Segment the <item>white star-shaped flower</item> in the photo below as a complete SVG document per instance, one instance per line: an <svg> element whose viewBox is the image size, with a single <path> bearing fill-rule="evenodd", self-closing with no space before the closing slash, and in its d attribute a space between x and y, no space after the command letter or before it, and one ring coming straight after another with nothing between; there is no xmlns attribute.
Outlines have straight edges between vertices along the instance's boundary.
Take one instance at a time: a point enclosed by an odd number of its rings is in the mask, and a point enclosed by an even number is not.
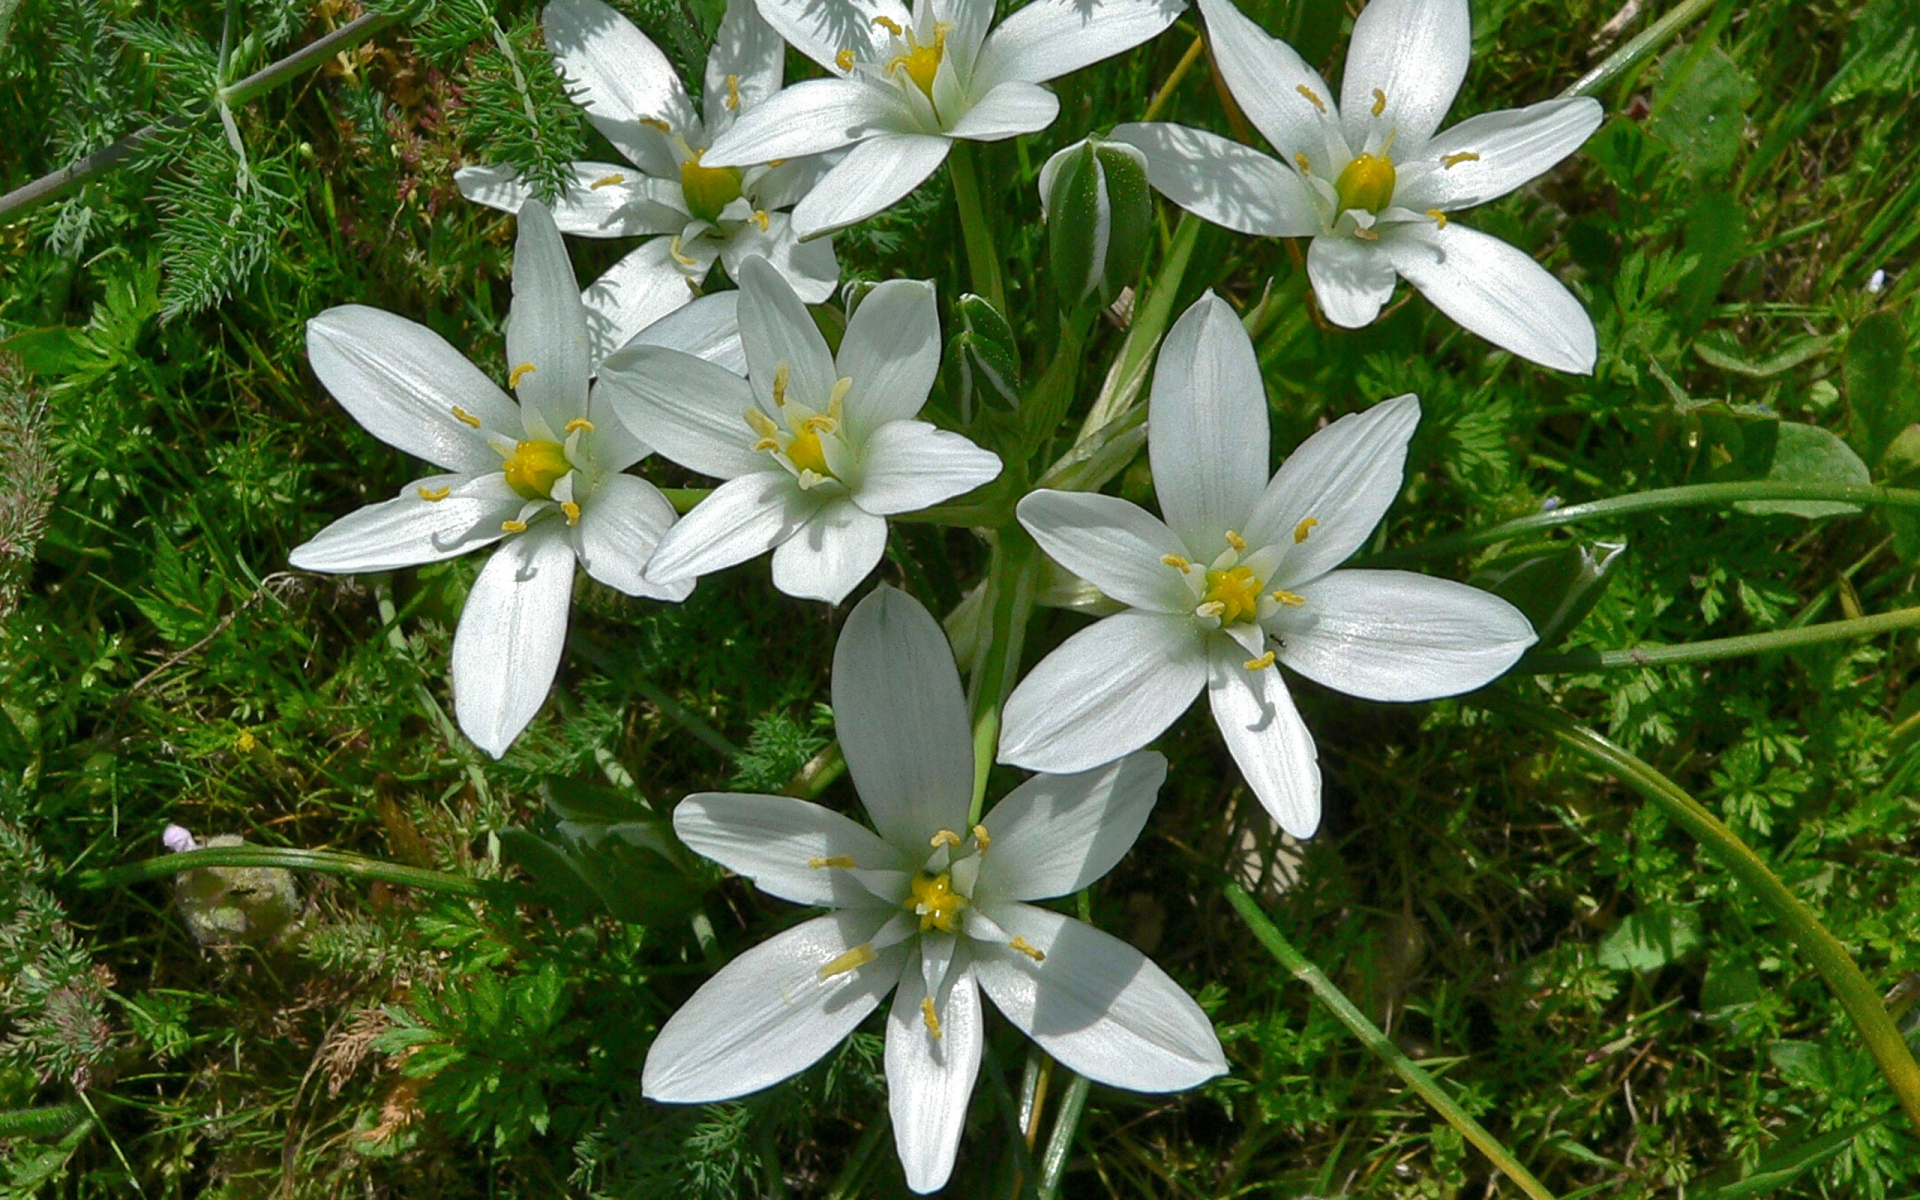
<svg viewBox="0 0 1920 1200"><path fill-rule="evenodd" d="M604 238L656 235L617 262L586 291L595 364L639 330L694 298L717 258L737 280L739 263L753 255L768 259L810 304L827 300L839 279L839 267L829 239L800 244L786 209L806 196L828 164L819 158L793 155L779 165L710 166L703 161L709 145L745 114L781 89L785 46L748 0L730 0L705 67L703 113L697 112L667 58L637 27L600 0L555 0L543 10L543 31L557 64L593 123L630 163L576 162L572 180L552 206L562 232ZM456 173L455 181L467 198L507 212L516 212L532 190L506 167L469 166Z"/></svg>
<svg viewBox="0 0 1920 1200"><path fill-rule="evenodd" d="M922 1194L944 1187L952 1168L983 1049L982 989L1006 1017L1067 1068L1109 1086L1149 1092L1183 1091L1227 1071L1211 1022L1178 985L1136 949L1082 922L1031 902L1079 892L1107 873L1134 844L1151 810L1167 767L1161 755L1141 752L1080 775L1033 777L968 828L974 764L966 708L949 643L930 613L904 594L883 585L853 609L836 646L831 687L836 727L853 782L877 831L811 802L781 796L712 793L689 796L674 810L674 830L688 846L785 900L832 909L738 956L703 986L663 1027L646 1055L642 1090L657 1101L714 1102L761 1090L812 1065L846 1037L893 991L886 1033L885 1066L896 1146L910 1186Z"/></svg>
<svg viewBox="0 0 1920 1200"><path fill-rule="evenodd" d="M477 577L463 609L452 647L453 690L459 726L478 746L498 758L537 713L559 668L577 563L595 579L630 595L681 600L692 583L656 584L642 570L675 512L654 485L623 472L650 452L609 412L599 388L590 386L586 313L560 233L544 206L530 200L521 210L513 268L514 302L507 327L508 379L518 403L437 334L414 321L356 304L329 309L308 323L307 348L314 373L348 412L376 438L447 471L414 480L393 500L372 504L337 520L289 555L294 567L331 574L385 571L443 560L495 543L501 546ZM728 354L709 343L714 323L707 308L730 308L730 298L714 297L672 315L637 335L693 353Z"/></svg>
<svg viewBox="0 0 1920 1200"><path fill-rule="evenodd" d="M802 238L847 226L883 210L908 193L943 163L954 140L996 141L1045 129L1059 112L1059 100L1040 84L1131 49L1162 32L1186 6L1183 0L1033 0L990 31L994 0L915 0L911 12L898 0L761 0L761 12L789 43L830 72L831 78L801 82L770 98L714 143L708 162L742 164L853 148L793 210L794 227Z"/></svg>
<svg viewBox="0 0 1920 1200"><path fill-rule="evenodd" d="M1591 374L1597 354L1594 326L1575 296L1524 251L1452 221L1448 214L1503 196L1543 173L1579 148L1602 121L1601 105L1584 96L1476 116L1436 134L1467 71L1471 46L1469 0L1372 0L1356 19L1337 108L1326 82L1285 43L1270 37L1227 0L1200 0L1220 76L1253 124L1280 154L1280 160L1210 133L1172 124L1122 124L1111 137L1138 147L1148 158L1150 183L1173 202L1217 224L1246 234L1310 238L1307 270L1322 311L1337 325L1355 328L1372 323L1402 276L1452 319L1502 348L1553 369Z"/></svg>
<svg viewBox="0 0 1920 1200"><path fill-rule="evenodd" d="M773 550L773 582L786 594L838 603L872 570L884 553L888 515L921 510L989 482L1001 472L1000 459L962 436L914 419L927 400L942 354L933 285L904 279L882 283L865 296L849 321L836 359L800 298L764 259L748 259L741 268L738 313L749 381L683 353L655 346L630 346L604 363L598 386L636 437L682 467L727 480L664 536L647 570L655 585L677 584Z"/></svg>
<svg viewBox="0 0 1920 1200"><path fill-rule="evenodd" d="M1070 637L1021 681L1005 704L1000 759L1032 770L1079 771L1146 745L1181 715L1204 687L1227 746L1262 805L1291 835L1309 837L1320 819L1320 779L1313 741L1294 707L1276 662L1340 692L1378 701L1418 701L1466 692L1504 673L1536 639L1527 618L1505 600L1466 585L1403 571L1334 569L1365 542L1399 492L1408 442L1419 420L1418 400L1407 394L1338 420L1309 437L1268 481L1269 429L1265 393L1251 342L1233 309L1209 292L1176 322L1159 354L1149 406L1149 456L1164 522L1117 496L1038 490L1021 500L1017 517L1048 555L1127 608Z"/></svg>

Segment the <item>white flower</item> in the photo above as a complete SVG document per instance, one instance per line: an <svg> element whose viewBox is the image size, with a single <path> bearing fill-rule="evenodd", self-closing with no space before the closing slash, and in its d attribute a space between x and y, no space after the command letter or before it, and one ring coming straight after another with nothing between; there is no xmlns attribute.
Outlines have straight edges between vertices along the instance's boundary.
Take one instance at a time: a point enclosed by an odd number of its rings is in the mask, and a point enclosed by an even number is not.
<svg viewBox="0 0 1920 1200"><path fill-rule="evenodd" d="M782 796L712 793L689 796L674 810L674 830L690 847L785 900L832 909L742 954L706 983L664 1026L650 1048L642 1075L645 1095L669 1103L715 1102L760 1090L809 1067L840 1042L897 987L886 1029L885 1066L896 1145L910 1187L923 1194L944 1186L952 1168L982 1052L982 989L1007 1018L1065 1066L1099 1083L1150 1093L1184 1090L1225 1072L1227 1064L1208 1019L1176 983L1136 949L1090 926L1029 902L1079 892L1107 873L1137 840L1165 776L1166 761L1156 753L1139 753L1086 773L1028 779L969 830L973 758L965 703L948 641L928 612L909 597L883 585L853 609L836 646L831 689L836 726L854 784L878 833L820 805Z"/></svg>
<svg viewBox="0 0 1920 1200"><path fill-rule="evenodd" d="M384 571L443 560L498 542L503 543L473 583L451 647L454 698L460 727L479 747L498 758L538 711L557 670L567 625L576 561L595 579L630 595L683 600L691 584L652 584L641 573L659 538L675 520L671 505L649 482L621 472L650 453L607 409L600 388L589 385L586 315L560 233L544 206L530 200L521 211L513 269L514 302L505 336L515 401L436 333L412 321L367 306L332 307L308 323L308 356L318 378L357 421L382 441L447 470L411 482L396 499L367 506L336 521L289 555L294 567L333 574ZM697 308L726 305L715 296L639 334L690 350L701 350L713 324Z"/></svg>
<svg viewBox="0 0 1920 1200"><path fill-rule="evenodd" d="M657 585L677 584L773 550L773 582L786 594L838 603L871 571L884 553L888 515L923 509L991 481L1002 469L999 459L961 436L914 419L928 397L942 352L932 284L902 279L879 284L861 301L846 329L836 361L804 305L778 273L761 259L748 259L740 270L739 319L751 382L684 354L654 346L632 346L606 361L598 384L633 435L683 467L727 480L664 536L647 570Z"/></svg>
<svg viewBox="0 0 1920 1200"><path fill-rule="evenodd" d="M746 164L855 147L793 211L794 226L802 238L844 227L878 213L912 190L944 161L953 140L996 141L1044 129L1058 114L1059 100L1040 84L1133 48L1162 32L1186 6L1184 0L1033 0L989 32L994 0L915 0L911 13L899 0L761 0L761 12L786 40L834 76L802 82L772 97L714 142L709 162Z"/></svg>
<svg viewBox="0 0 1920 1200"><path fill-rule="evenodd" d="M1337 325L1360 328L1374 320L1401 276L1458 323L1519 356L1555 369L1591 374L1597 350L1593 323L1570 291L1516 247L1453 222L1447 214L1506 195L1575 151L1602 121L1602 107L1592 98L1559 99L1471 118L1435 136L1467 70L1471 44L1468 0L1372 0L1356 19L1337 109L1327 84L1288 45L1270 37L1227 0L1200 0L1217 69L1250 120L1280 154L1280 161L1216 135L1172 124L1124 124L1110 135L1147 153L1151 184L1175 203L1228 229L1267 237L1310 237L1307 270L1322 310Z"/></svg>
<svg viewBox="0 0 1920 1200"><path fill-rule="evenodd" d="M784 165L703 166L703 153L738 117L780 90L785 46L748 0L730 0L705 68L703 120L662 52L624 17L599 0L555 0L543 10L543 31L558 66L594 124L631 164L575 163L572 182L554 203L553 214L562 232L592 237L655 235L613 266L586 291L595 365L636 332L695 297L717 257L737 280L739 263L754 254L769 259L810 304L827 300L838 281L839 267L829 240L800 245L785 209L807 194L827 163L794 155ZM531 189L504 167L472 166L457 171L455 181L467 198L509 212L518 211Z"/></svg>
<svg viewBox="0 0 1920 1200"><path fill-rule="evenodd" d="M1466 692L1502 674L1536 638L1527 618L1504 600L1466 585L1402 571L1334 570L1367 540L1400 489L1407 444L1419 420L1418 400L1407 394L1344 417L1313 435L1267 480L1268 422L1265 395L1250 339L1230 307L1209 292L1169 332L1156 369L1149 409L1149 455L1164 523L1131 503L1105 495L1038 490L1021 500L1017 516L1049 556L1128 608L1073 635L1023 679L1005 704L1000 759L1026 768L1058 772L1081 770L1142 746L1161 734L1206 687L1216 722L1251 789L1282 828L1299 838L1313 834L1320 817L1320 781L1313 741L1296 712L1276 661L1330 688L1375 701L1417 701Z"/></svg>

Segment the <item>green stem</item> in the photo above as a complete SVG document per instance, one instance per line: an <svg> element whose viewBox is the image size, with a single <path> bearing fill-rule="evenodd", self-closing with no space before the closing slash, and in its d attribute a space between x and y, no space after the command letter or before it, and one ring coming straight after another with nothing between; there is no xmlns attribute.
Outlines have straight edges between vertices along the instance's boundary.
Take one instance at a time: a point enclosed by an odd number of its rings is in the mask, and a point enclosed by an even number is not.
<svg viewBox="0 0 1920 1200"><path fill-rule="evenodd" d="M1920 607L1912 607L1883 614L1753 634L1675 645L1643 646L1622 650L1600 651L1585 649L1566 654L1554 654L1523 661L1522 673L1547 674L1707 661L1750 655L1871 636L1920 624Z"/></svg>
<svg viewBox="0 0 1920 1200"><path fill-rule="evenodd" d="M1689 507L1723 507L1742 501L1827 501L1860 505L1920 509L1920 490L1871 486L1850 486L1760 481L1688 485L1652 490L1557 508L1483 528L1440 537L1414 546L1356 560L1352 566L1382 567L1442 557L1504 541L1522 534L1646 512Z"/></svg>
<svg viewBox="0 0 1920 1200"><path fill-rule="evenodd" d="M454 895L486 899L512 899L521 890L509 883L401 865L346 852L284 847L240 846L203 849L168 855L119 866L80 872L75 879L76 886L85 890L105 889L170 877L197 868L230 867L275 868L312 871Z"/></svg>
<svg viewBox="0 0 1920 1200"><path fill-rule="evenodd" d="M1145 386L1147 367L1170 320L1172 309L1204 222L1184 211L1167 245L1164 260L1147 293L1144 302L1139 304L1100 394L1084 420L1076 440L1076 446L1127 413Z"/></svg>
<svg viewBox="0 0 1920 1200"><path fill-rule="evenodd" d="M949 155L949 170L957 202L971 278L976 292L984 298L1004 317L1009 316L1001 270L1001 263L983 200L978 166L972 144L963 140L955 140Z"/></svg>
<svg viewBox="0 0 1920 1200"><path fill-rule="evenodd" d="M1561 94L1561 98L1594 95L1618 79L1677 35L1683 27L1696 19L1714 4L1715 0L1683 0L1678 5L1578 80Z"/></svg>
<svg viewBox="0 0 1920 1200"><path fill-rule="evenodd" d="M1878 994L1844 946L1801 899L1733 831L1684 790L1647 763L1593 731L1576 725L1562 714L1496 689L1476 695L1472 703L1535 727L1612 772L1690 834L1772 913L1786 930L1794 945L1805 954L1847 1013L1916 1130L1920 1128L1920 1067Z"/></svg>
<svg viewBox="0 0 1920 1200"><path fill-rule="evenodd" d="M1085 1107L1090 1085L1086 1077L1074 1075L1062 1097L1051 1134L1041 1164L1041 1176L1037 1193L1039 1200L1055 1200L1059 1193L1062 1178Z"/></svg>
<svg viewBox="0 0 1920 1200"><path fill-rule="evenodd" d="M1372 1023L1318 967L1290 944L1247 892L1231 881L1222 884L1223 893L1257 938L1284 968L1306 985L1363 1044L1393 1070L1439 1114L1533 1200L1554 1200L1553 1195L1507 1149L1459 1105L1437 1080L1408 1058L1379 1028Z"/></svg>
<svg viewBox="0 0 1920 1200"><path fill-rule="evenodd" d="M1152 99L1141 118L1141 122L1154 122L1171 99L1173 93L1200 57L1205 48L1204 36L1196 34L1192 43Z"/></svg>
<svg viewBox="0 0 1920 1200"><path fill-rule="evenodd" d="M981 820L988 777L996 755L1002 706L1017 677L1027 624L1036 598L1043 559L1031 538L1016 524L999 530L990 562L986 596L987 625L981 632L981 645L971 672L970 701L974 748L974 784L969 823Z"/></svg>

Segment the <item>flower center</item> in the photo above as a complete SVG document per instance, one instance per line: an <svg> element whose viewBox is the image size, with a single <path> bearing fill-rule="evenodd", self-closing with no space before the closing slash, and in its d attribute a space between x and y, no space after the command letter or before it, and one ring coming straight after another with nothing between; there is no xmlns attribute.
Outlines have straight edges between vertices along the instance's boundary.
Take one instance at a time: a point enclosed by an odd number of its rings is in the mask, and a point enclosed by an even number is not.
<svg viewBox="0 0 1920 1200"><path fill-rule="evenodd" d="M920 929L923 933L935 928L952 933L960 912L969 906L967 898L952 890L951 873L935 875L920 873L911 881L911 897L902 905L920 917Z"/></svg>
<svg viewBox="0 0 1920 1200"><path fill-rule="evenodd" d="M1221 606L1218 615L1223 626L1254 620L1257 614L1259 594L1262 583L1250 567L1242 565L1223 570L1208 570L1205 576L1206 590L1202 598L1203 605L1217 604Z"/></svg>
<svg viewBox="0 0 1920 1200"><path fill-rule="evenodd" d="M794 474L804 491L826 481L839 479L831 464L825 440L834 440L839 446L842 459L852 453L841 438L843 401L853 382L846 377L836 381L824 414L786 396L791 369L783 363L777 370L771 389L781 421L777 421L758 408L745 410L744 419L755 436L751 449L767 452Z"/></svg>
<svg viewBox="0 0 1920 1200"><path fill-rule="evenodd" d="M1340 210L1362 209L1370 213L1377 213L1391 202L1396 185L1396 173L1390 158L1363 153L1351 160L1341 172L1335 184Z"/></svg>
<svg viewBox="0 0 1920 1200"><path fill-rule="evenodd" d="M689 213L696 218L710 223L718 221L721 211L734 200L742 196L742 171L733 167L707 168L699 162L704 151L695 151L681 166L683 194Z"/></svg>
<svg viewBox="0 0 1920 1200"><path fill-rule="evenodd" d="M800 432L794 436L787 446L785 453L794 466L804 472L809 471L826 478L832 478L833 474L826 460L819 433L813 424L803 425Z"/></svg>
<svg viewBox="0 0 1920 1200"><path fill-rule="evenodd" d="M508 484L520 495L529 500L549 498L553 485L574 469L561 443L541 440L519 441L512 455L505 460L502 467Z"/></svg>
<svg viewBox="0 0 1920 1200"><path fill-rule="evenodd" d="M946 22L936 22L933 42L924 44L919 42L915 33L884 17L875 17L874 24L886 29L896 37L905 40L907 51L888 61L885 70L890 75L897 69L904 69L910 80L931 100L933 84L944 56L944 43L951 25Z"/></svg>

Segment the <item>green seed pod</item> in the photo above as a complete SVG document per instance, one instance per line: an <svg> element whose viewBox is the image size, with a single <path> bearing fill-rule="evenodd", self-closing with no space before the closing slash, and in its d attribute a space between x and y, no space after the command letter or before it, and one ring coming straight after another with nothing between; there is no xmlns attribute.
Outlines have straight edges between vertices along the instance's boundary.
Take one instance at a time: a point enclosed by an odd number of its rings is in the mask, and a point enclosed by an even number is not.
<svg viewBox="0 0 1920 1200"><path fill-rule="evenodd" d="M1039 182L1043 209L1048 223L1050 262L1063 307L1071 307L1097 295L1102 304L1109 303L1137 278L1145 257L1151 228L1152 206L1145 156L1133 146L1091 138L1054 154L1043 167Z"/></svg>
<svg viewBox="0 0 1920 1200"><path fill-rule="evenodd" d="M1021 364L1013 330L1004 316L982 297L969 293L961 295L953 307L955 332L948 345L948 364L952 393L962 422L970 425L977 411L988 408L1011 412L1018 410Z"/></svg>

